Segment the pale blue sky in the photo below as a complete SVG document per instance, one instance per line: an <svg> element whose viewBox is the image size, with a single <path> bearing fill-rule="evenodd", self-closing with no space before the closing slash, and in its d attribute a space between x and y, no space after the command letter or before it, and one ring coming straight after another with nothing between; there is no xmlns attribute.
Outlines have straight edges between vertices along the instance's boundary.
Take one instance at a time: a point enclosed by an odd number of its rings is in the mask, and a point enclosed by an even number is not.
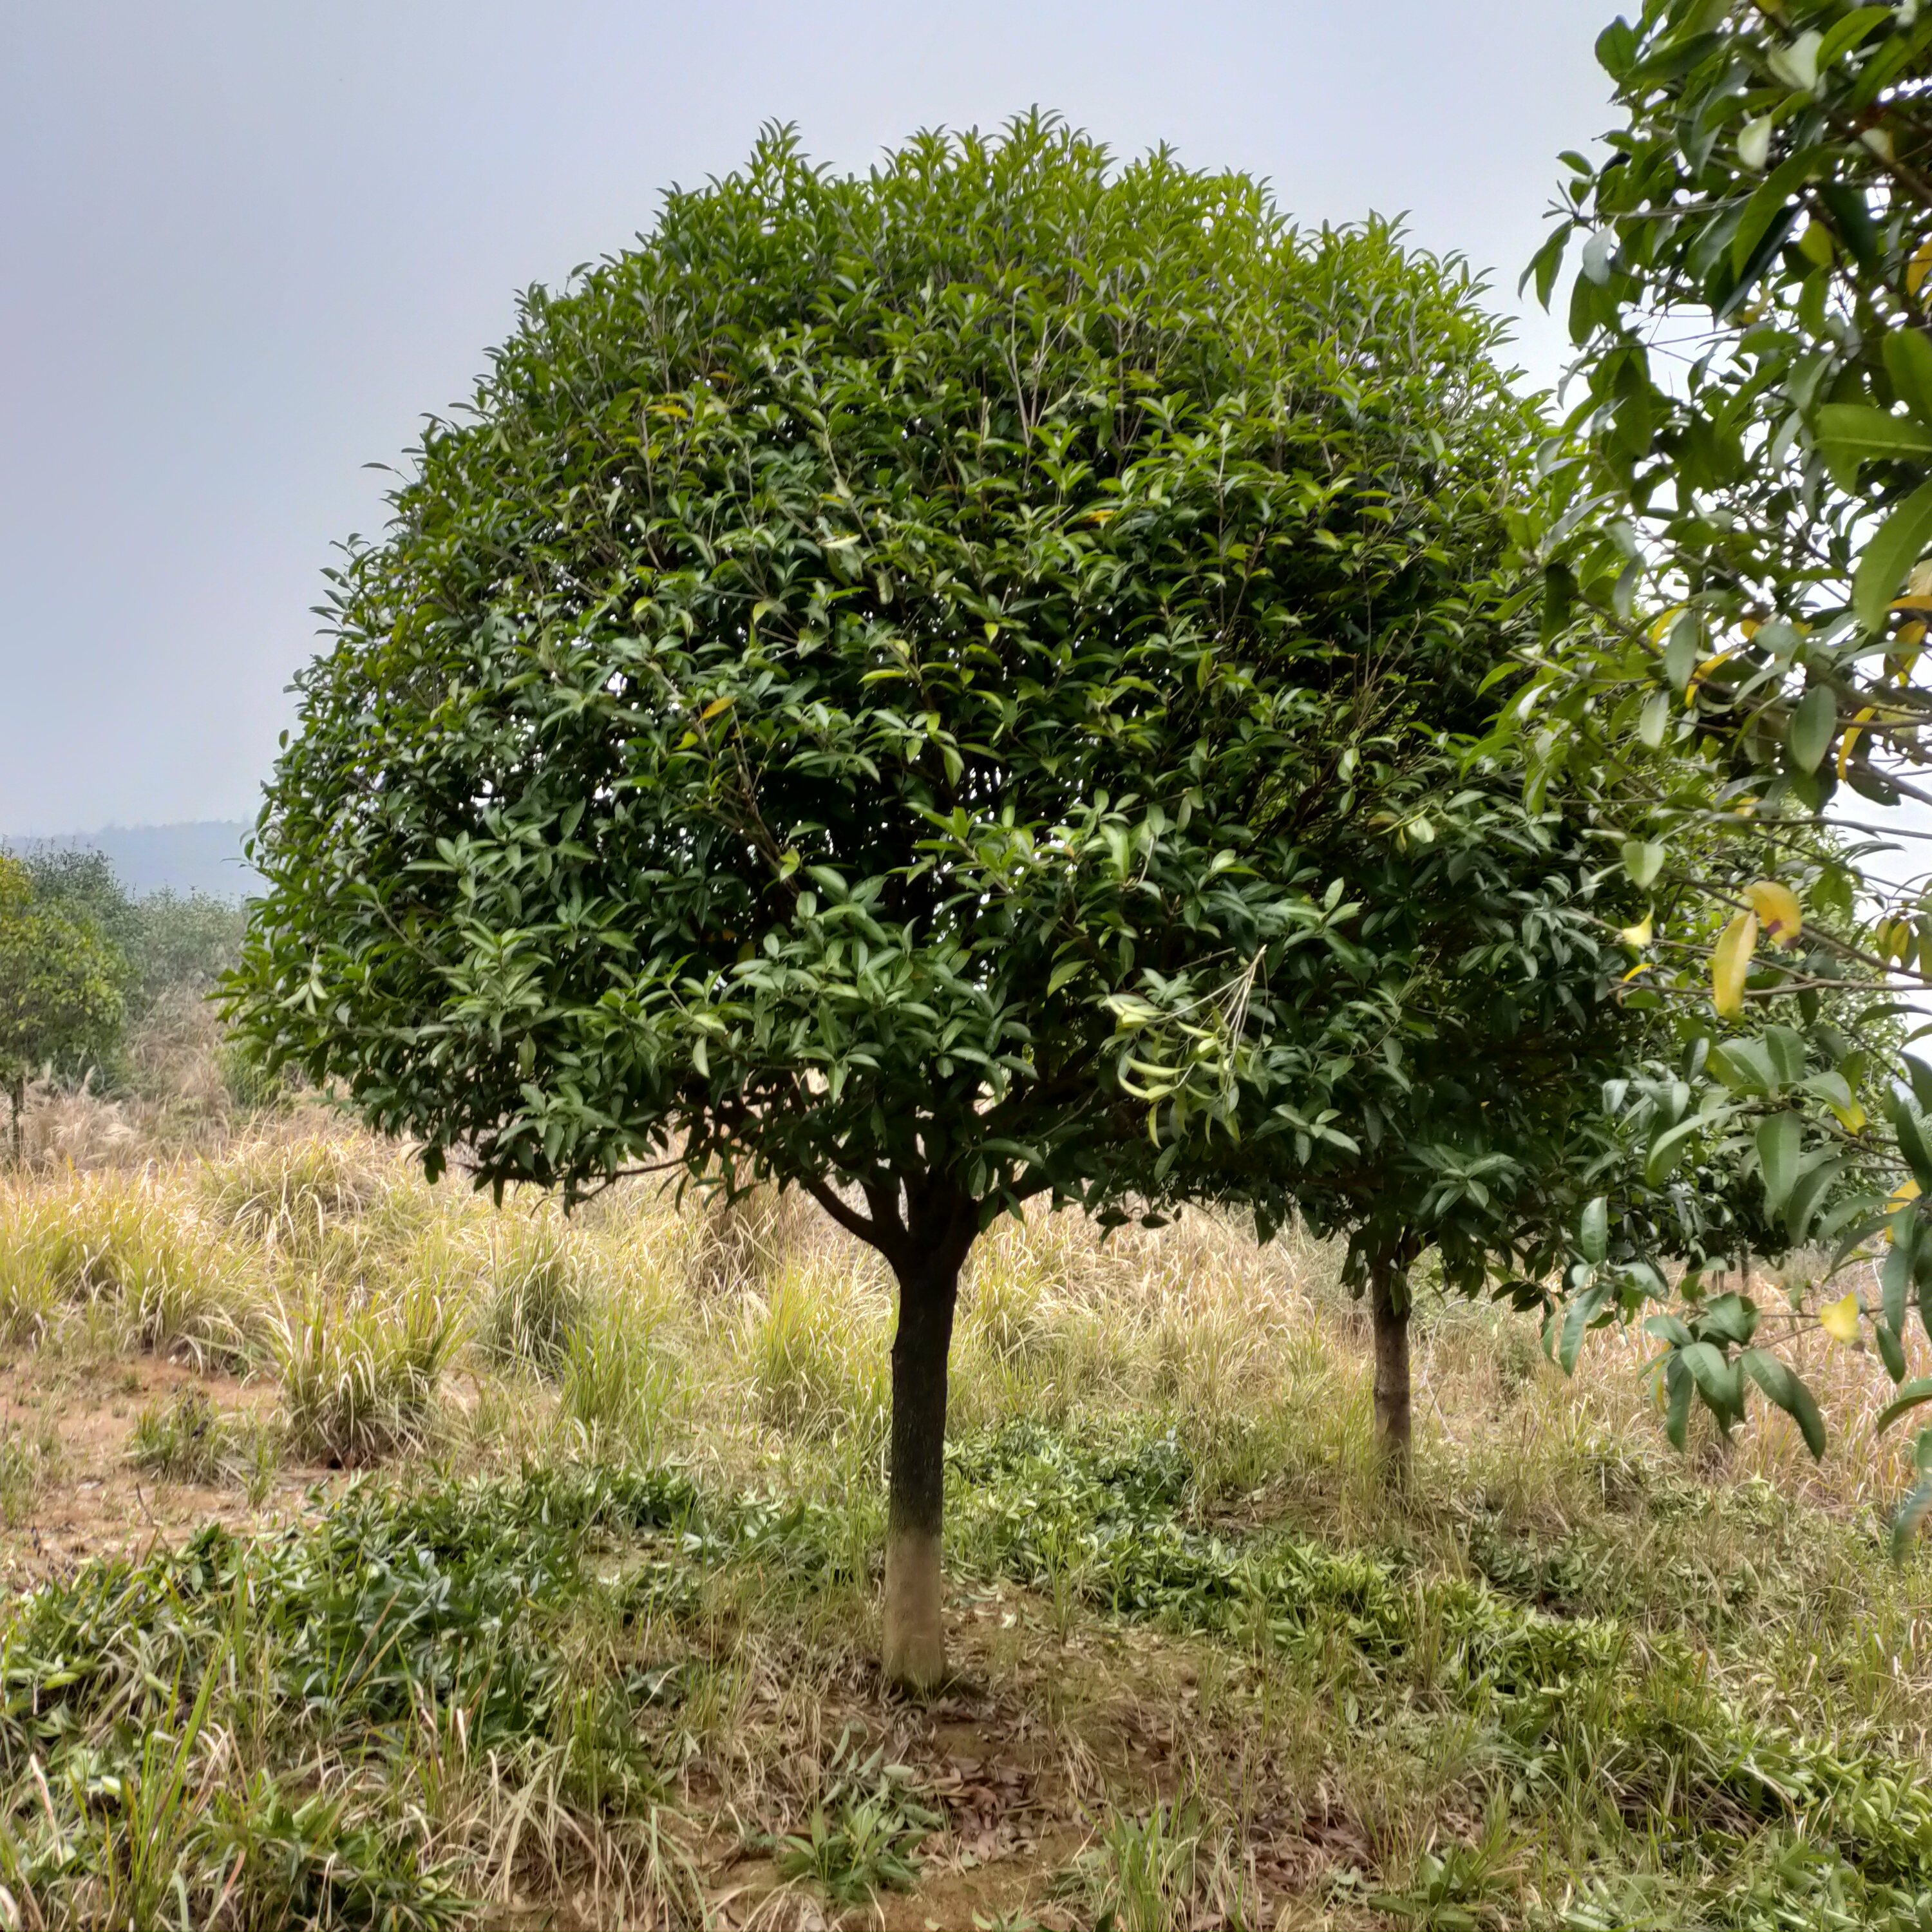
<svg viewBox="0 0 1932 1932"><path fill-rule="evenodd" d="M1202 0L1157 6L1138 0L828 0L669 6L653 0L343 0L299 7L283 0L17 0L0 18L0 836L253 814L296 668L314 647L314 604L332 540L379 522L380 478L360 466L395 458L422 414L460 398L526 282L556 280L647 226L662 186L730 169L766 119L794 121L814 157L852 167L919 126L995 123L1032 103L1057 109L1126 153L1166 140L1189 161L1267 175L1285 208L1310 223L1408 209L1418 240L1499 268L1498 301L1510 308L1566 146L1582 146L1610 120L1590 46L1616 0ZM1559 336L1539 316L1525 328L1521 358L1546 376L1558 367Z"/></svg>

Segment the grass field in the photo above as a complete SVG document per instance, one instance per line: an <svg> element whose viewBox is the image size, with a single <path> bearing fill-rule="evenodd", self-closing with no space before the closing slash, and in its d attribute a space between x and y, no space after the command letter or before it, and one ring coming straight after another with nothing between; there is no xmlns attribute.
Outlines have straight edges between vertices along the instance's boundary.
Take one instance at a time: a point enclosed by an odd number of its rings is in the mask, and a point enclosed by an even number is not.
<svg viewBox="0 0 1932 1932"><path fill-rule="evenodd" d="M885 1695L874 1670L890 1300L878 1264L796 1198L760 1197L722 1213L628 1190L566 1221L546 1202L427 1188L396 1150L347 1132L318 1107L171 1146L50 1111L35 1168L0 1185L0 1556L10 1592L0 1625L0 1922L51 1925L1932 1925L1927 1560L1888 1561L1884 1516L1900 1471L1871 1440L1868 1364L1804 1341L1834 1439L1819 1470L1780 1418L1675 1456L1655 1421L1637 1345L1599 1336L1567 1381L1514 1318L1425 1300L1418 1341L1418 1480L1406 1502L1381 1495L1368 1437L1367 1337L1324 1250L1199 1218L1106 1240L1070 1215L1002 1226L974 1256L956 1352L947 1549L955 1684L924 1706Z"/></svg>

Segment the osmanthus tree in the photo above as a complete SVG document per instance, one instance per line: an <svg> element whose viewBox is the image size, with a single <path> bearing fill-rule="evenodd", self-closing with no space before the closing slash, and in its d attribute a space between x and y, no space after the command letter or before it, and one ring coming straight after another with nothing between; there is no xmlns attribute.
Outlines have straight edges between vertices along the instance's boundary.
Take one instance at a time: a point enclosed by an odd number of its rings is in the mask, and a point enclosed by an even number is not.
<svg viewBox="0 0 1932 1932"><path fill-rule="evenodd" d="M1431 1256L1438 1291L1472 1299L1486 1294L1543 1317L1546 1346L1566 1370L1574 1367L1587 1330L1644 1311L1669 1297L1660 1263L1678 1263L1694 1281L1744 1253L1779 1254L1790 1244L1765 1212L1755 1174L1733 1134L1679 1135L1667 1160L1650 1161L1650 1119L1681 1085L1669 1067L1691 1044L1682 1022L1647 988L1630 988L1631 963L1648 945L1655 908L1630 913L1636 890L1590 836L1584 814L1522 808L1514 767L1486 772L1483 785L1454 791L1468 748L1444 743L1442 793L1426 847L1352 852L1352 885L1374 909L1360 917L1386 982L1400 986L1400 1022L1389 1037L1400 1083L1397 1113L1378 1092L1349 1115L1356 1148L1293 1162L1291 1181L1297 1213L1311 1232L1346 1241L1342 1278L1369 1302L1374 1345L1373 1414L1388 1477L1400 1483L1410 1462L1412 1393L1409 1340L1418 1263ZM1148 1032L1126 1078L1152 1096L1194 1081L1204 1132L1216 1118L1214 1082L1227 1081L1230 1039L1198 1018L1145 1017ZM1202 1193L1245 1201L1258 1176L1279 1171L1286 1150L1262 1122L1251 1136L1222 1147ZM1816 1413L1802 1386L1760 1351L1742 1369L1820 1440ZM1726 1428L1742 1408L1720 1388L1712 1406ZM1619 907L1633 926L1612 929Z"/></svg>
<svg viewBox="0 0 1932 1932"><path fill-rule="evenodd" d="M1662 998L1706 974L1720 1022L1687 1088L1690 1114L1753 1113L1766 1201L1788 1227L1848 1258L1886 1232L1885 1288L1865 1315L1895 1378L1910 1300L1932 1310L1932 1228L1910 1197L1932 1186L1932 1072L1909 1054L1932 972L1932 906L1918 848L1926 804L1932 561L1932 14L1913 0L1652 0L1597 42L1624 117L1600 165L1576 153L1550 238L1531 270L1547 302L1568 244L1582 242L1568 310L1584 393L1545 460L1562 513L1543 533L1552 584L1543 669L1510 716L1529 757L1588 791L1646 866L1723 909L1659 961ZM1827 1310L1835 1332L1856 1334L1860 1305L1843 1297ZM1908 1527L1932 1501L1923 1484L1900 1522ZM1913 1383L1896 1412L1932 1394Z"/></svg>
<svg viewBox="0 0 1932 1932"><path fill-rule="evenodd" d="M884 1639L888 1673L922 1684L944 1670L939 1552L947 1358L961 1264L992 1220L1038 1197L1119 1218L1202 1199L1242 1203L1266 1231L1324 1190L1457 1144L1443 1102L1412 1136L1417 1057L1475 1055L1514 1026L1613 1022L1604 949L1638 896L1551 812L1526 814L1516 772L1467 773L1458 750L1493 712L1482 679L1534 616L1513 582L1508 513L1530 490L1533 421L1492 365L1496 333L1460 265L1406 253L1384 226L1300 236L1247 178L1186 172L1163 153L1118 169L1085 136L1034 118L995 138L920 136L859 179L826 175L772 134L741 174L668 197L654 231L556 294L535 290L463 416L430 424L380 540L350 547L332 590L333 646L300 677L298 723L278 763L252 849L267 884L230 996L236 1021L266 1060L341 1082L368 1119L489 1183L556 1186L571 1199L640 1170L799 1186L888 1262L897 1282Z"/></svg>
<svg viewBox="0 0 1932 1932"><path fill-rule="evenodd" d="M0 853L0 1078L9 1095L12 1156L16 1165L22 1157L26 1083L47 1064L98 1056L112 1046L123 1014L121 986L126 963L92 920L37 894L30 868L18 859Z"/></svg>

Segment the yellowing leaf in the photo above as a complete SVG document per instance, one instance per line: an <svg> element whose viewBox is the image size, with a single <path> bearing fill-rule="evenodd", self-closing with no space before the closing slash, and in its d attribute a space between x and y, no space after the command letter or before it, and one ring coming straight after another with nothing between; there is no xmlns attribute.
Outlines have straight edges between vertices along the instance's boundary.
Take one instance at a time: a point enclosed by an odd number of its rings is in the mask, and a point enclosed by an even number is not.
<svg viewBox="0 0 1932 1932"><path fill-rule="evenodd" d="M1826 1306L1820 1311L1820 1322L1827 1334L1840 1343L1850 1343L1856 1340L1858 1334L1859 1309L1856 1293L1849 1292L1840 1300Z"/></svg>
<svg viewBox="0 0 1932 1932"><path fill-rule="evenodd" d="M1910 259L1906 271L1905 282L1908 293L1916 296L1924 282L1928 272L1932 272L1932 241L1928 241L1920 246Z"/></svg>
<svg viewBox="0 0 1932 1932"><path fill-rule="evenodd" d="M1649 635L1652 644L1660 644L1678 614L1684 609L1684 604L1679 603L1670 605L1655 619L1650 628Z"/></svg>
<svg viewBox="0 0 1932 1932"><path fill-rule="evenodd" d="M1786 948L1796 944L1802 925L1802 910L1798 899L1788 887L1775 880L1759 880L1746 886L1744 893L1759 920L1765 935Z"/></svg>
<svg viewBox="0 0 1932 1932"><path fill-rule="evenodd" d="M1894 1191L1888 1200L1886 1211L1888 1216L1918 1197L1921 1191L1916 1180L1908 1177ZM1894 1243L1896 1238L1894 1229L1888 1223L1885 1231L1887 1243Z"/></svg>
<svg viewBox="0 0 1932 1932"><path fill-rule="evenodd" d="M1727 650L1710 655L1696 667L1687 683L1684 701L1687 706L1694 704L1697 687L1717 669L1737 654L1735 650ZM1750 623L1744 632L1748 638L1758 626Z"/></svg>
<svg viewBox="0 0 1932 1932"><path fill-rule="evenodd" d="M1852 727L1847 730L1841 740L1837 762L1837 776L1842 781L1846 775L1847 763L1860 733L1860 728L1875 716L1875 707L1866 707L1856 714Z"/></svg>
<svg viewBox="0 0 1932 1932"><path fill-rule="evenodd" d="M1798 251L1816 266L1829 267L1835 256L1834 239L1828 229L1815 220L1810 221L1798 242Z"/></svg>
<svg viewBox="0 0 1932 1932"><path fill-rule="evenodd" d="M1745 981L1750 968L1757 937L1758 920L1754 912L1742 912L1728 923L1713 950L1711 972L1714 1009L1722 1018L1736 1018L1742 1012Z"/></svg>
<svg viewBox="0 0 1932 1932"><path fill-rule="evenodd" d="M1832 1103L1832 1111L1848 1132L1855 1134L1862 1132L1867 1122L1868 1116L1862 1105L1855 1100L1847 1107Z"/></svg>
<svg viewBox="0 0 1932 1932"><path fill-rule="evenodd" d="M1621 930L1618 937L1624 944L1640 949L1648 946L1652 942L1654 930L1654 914L1648 913L1638 924Z"/></svg>
<svg viewBox="0 0 1932 1932"><path fill-rule="evenodd" d="M735 702L735 695L728 694L712 700L700 714L700 722L706 722L730 707Z"/></svg>

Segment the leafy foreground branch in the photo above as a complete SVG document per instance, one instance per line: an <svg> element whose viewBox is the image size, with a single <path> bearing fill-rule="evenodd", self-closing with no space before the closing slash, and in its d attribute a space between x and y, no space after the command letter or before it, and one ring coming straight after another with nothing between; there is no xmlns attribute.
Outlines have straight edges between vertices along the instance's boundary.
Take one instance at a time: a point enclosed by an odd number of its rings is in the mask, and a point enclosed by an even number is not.
<svg viewBox="0 0 1932 1932"><path fill-rule="evenodd" d="M527 1886L596 1899L602 1922L721 1922L718 1900L746 1894L747 1858L838 1905L958 1857L934 1768L893 1764L842 1731L809 1811L730 1832L706 1809L742 1730L746 1636L776 1626L794 1657L843 1636L867 1535L838 1508L803 1498L707 1496L677 1472L567 1469L408 1494L358 1487L316 1522L250 1544L214 1528L136 1565L97 1563L26 1599L0 1636L2 1909L21 1924L432 1925L494 1920ZM1472 1535L1471 1552L1501 1582L1436 1572L1402 1553L1340 1549L1279 1532L1217 1536L1190 1520L1195 1472L1172 1437L1124 1438L1110 1449L1018 1424L956 1452L956 1566L996 1592L1016 1582L1057 1608L1067 1670L1091 1642L1178 1645L1222 1702L1201 1721L1252 1730L1297 1695L1320 1699L1331 1753L1337 1714L1367 1748L1450 1760L1486 1826L1474 1846L1382 1847L1330 1876L1328 1903L1345 1920L1369 1904L1444 1924L1514 1922L1507 1846L1523 1832L1567 1847L1568 1922L1932 1924L1932 1803L1912 1766L1862 1739L1835 1744L1721 1690L1692 1644L1616 1615L1556 1616L1510 1598L1546 1586ZM1147 1923L1207 1923L1184 1894L1243 1862L1210 1858L1200 1802L1183 1793L1133 1822L1110 1804L1096 1844L1070 1858L1030 1908L1054 1923L1139 1898ZM1291 1782L1256 1836L1274 1856L1318 1828L1322 1778ZM1249 1857L1247 1888L1220 1908L1237 1923L1272 1922Z"/></svg>

